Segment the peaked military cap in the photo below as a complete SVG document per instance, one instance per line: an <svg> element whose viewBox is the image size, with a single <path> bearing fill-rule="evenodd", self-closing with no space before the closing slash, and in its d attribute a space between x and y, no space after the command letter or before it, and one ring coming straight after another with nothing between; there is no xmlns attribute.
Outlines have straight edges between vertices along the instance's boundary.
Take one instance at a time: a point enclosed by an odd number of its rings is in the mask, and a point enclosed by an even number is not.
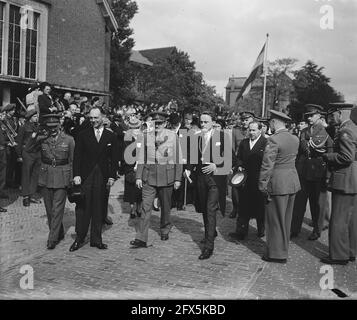
<svg viewBox="0 0 357 320"><path fill-rule="evenodd" d="M162 112L153 112L148 115L149 116L152 118L152 121L159 122L165 122L167 119L167 114Z"/></svg>
<svg viewBox="0 0 357 320"><path fill-rule="evenodd" d="M34 110L31 110L27 111L25 115L25 119L28 120L34 115L37 114L37 111L33 109Z"/></svg>
<svg viewBox="0 0 357 320"><path fill-rule="evenodd" d="M306 104L305 107L305 115L312 115L317 113L322 114L324 113L324 110L322 106L314 104Z"/></svg>
<svg viewBox="0 0 357 320"><path fill-rule="evenodd" d="M3 107L2 111L10 111L15 109L16 108L16 104L10 104L12 103L8 104L4 107Z"/></svg>
<svg viewBox="0 0 357 320"><path fill-rule="evenodd" d="M335 102L337 103L329 103L329 107L328 112L330 114L336 111L341 110L349 110L353 108L354 106L353 104L349 103L339 102Z"/></svg>
<svg viewBox="0 0 357 320"><path fill-rule="evenodd" d="M257 121L262 123L266 125L269 125L269 118L260 117L256 117L256 119Z"/></svg>
<svg viewBox="0 0 357 320"><path fill-rule="evenodd" d="M50 127L54 127L59 125L60 123L60 121L61 115L57 114L47 114L42 116L42 123L47 126Z"/></svg>
<svg viewBox="0 0 357 320"><path fill-rule="evenodd" d="M239 114L242 120L252 117L253 118L255 118L255 116L253 112L247 111L243 111L245 112L240 112Z"/></svg>
<svg viewBox="0 0 357 320"><path fill-rule="evenodd" d="M273 119L277 119L285 122L293 120L285 114L285 113L274 110L269 110L270 114L271 114L270 119L270 120Z"/></svg>

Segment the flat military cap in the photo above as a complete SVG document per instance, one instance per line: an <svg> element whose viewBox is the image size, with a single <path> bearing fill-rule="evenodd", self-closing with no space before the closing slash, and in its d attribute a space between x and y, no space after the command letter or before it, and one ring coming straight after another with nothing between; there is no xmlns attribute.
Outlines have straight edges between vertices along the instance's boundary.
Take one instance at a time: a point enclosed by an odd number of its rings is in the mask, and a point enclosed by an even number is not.
<svg viewBox="0 0 357 320"><path fill-rule="evenodd" d="M41 120L43 124L49 127L54 127L59 125L60 123L60 121L61 115L57 114L47 114L42 116L42 120Z"/></svg>
<svg viewBox="0 0 357 320"><path fill-rule="evenodd" d="M240 113L239 114L242 120L244 119L251 118L249 117L255 118L255 116L253 112L245 111Z"/></svg>
<svg viewBox="0 0 357 320"><path fill-rule="evenodd" d="M317 113L322 114L324 113L324 110L322 106L314 104L306 104L305 107L305 115L312 115Z"/></svg>
<svg viewBox="0 0 357 320"><path fill-rule="evenodd" d="M149 116L152 118L152 121L159 122L165 122L167 119L167 114L162 112L153 112L148 115Z"/></svg>
<svg viewBox="0 0 357 320"><path fill-rule="evenodd" d="M31 110L27 111L25 115L25 119L28 120L34 115L37 114L37 111L33 109L34 110Z"/></svg>
<svg viewBox="0 0 357 320"><path fill-rule="evenodd" d="M15 109L16 108L16 104L7 104L5 107L4 106L2 111L11 111Z"/></svg>
<svg viewBox="0 0 357 320"><path fill-rule="evenodd" d="M354 106L351 111L350 118L357 126L357 106Z"/></svg>
<svg viewBox="0 0 357 320"><path fill-rule="evenodd" d="M270 119L270 120L273 119L277 119L285 122L293 120L285 114L285 113L274 110L269 110L270 114L271 114Z"/></svg>
<svg viewBox="0 0 357 320"><path fill-rule="evenodd" d="M349 110L353 108L354 106L353 104L349 103L339 102L335 102L337 103L329 103L329 107L328 112L330 114L336 111L341 110Z"/></svg>

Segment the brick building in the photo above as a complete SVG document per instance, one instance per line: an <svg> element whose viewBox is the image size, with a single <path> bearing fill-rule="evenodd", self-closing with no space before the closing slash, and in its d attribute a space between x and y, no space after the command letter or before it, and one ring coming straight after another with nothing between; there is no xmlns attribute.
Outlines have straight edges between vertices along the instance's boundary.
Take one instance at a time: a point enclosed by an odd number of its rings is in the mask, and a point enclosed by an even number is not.
<svg viewBox="0 0 357 320"><path fill-rule="evenodd" d="M232 112L250 111L254 112L257 116L261 116L262 111L263 91L263 77L255 79L249 92L243 99L241 98L236 104L236 99L244 83L247 78L243 77L231 77L226 87L226 102ZM284 73L275 79L268 76L267 78L266 93L266 110L265 115L267 115L267 110L273 109L282 111L289 105L294 95L294 91L292 79Z"/></svg>
<svg viewBox="0 0 357 320"><path fill-rule="evenodd" d="M110 61L110 51L111 35L119 28L107 0L0 0L0 104L15 102L17 97L23 98L29 85L36 81L49 81L57 91L62 93L66 91L90 97L94 95L105 97L109 95Z"/></svg>

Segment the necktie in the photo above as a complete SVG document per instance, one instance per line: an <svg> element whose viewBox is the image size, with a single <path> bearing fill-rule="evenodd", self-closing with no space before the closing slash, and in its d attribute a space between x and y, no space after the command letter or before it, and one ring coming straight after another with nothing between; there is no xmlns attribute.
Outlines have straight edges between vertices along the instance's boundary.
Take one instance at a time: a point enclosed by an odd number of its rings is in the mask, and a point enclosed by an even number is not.
<svg viewBox="0 0 357 320"><path fill-rule="evenodd" d="M97 129L96 132L96 137L98 143L100 140L100 129Z"/></svg>

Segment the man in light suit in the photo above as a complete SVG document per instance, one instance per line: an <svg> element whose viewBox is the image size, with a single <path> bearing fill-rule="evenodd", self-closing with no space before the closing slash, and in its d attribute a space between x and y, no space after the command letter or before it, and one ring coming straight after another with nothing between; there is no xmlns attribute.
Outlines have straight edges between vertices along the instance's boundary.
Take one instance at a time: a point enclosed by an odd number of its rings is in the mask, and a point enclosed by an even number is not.
<svg viewBox="0 0 357 320"><path fill-rule="evenodd" d="M286 123L291 120L288 116L281 112L270 110L271 115L270 122L270 127L275 133L268 138L268 143L265 150L259 178L259 189L264 195L266 199L266 229L267 249L266 254L262 257L263 261L282 263L287 263L291 223L294 203L296 193L300 190L300 184L298 175L295 166L295 160L298 152L299 142L298 138L290 133L286 127Z"/></svg>
<svg viewBox="0 0 357 320"><path fill-rule="evenodd" d="M90 112L89 116L92 127L82 131L78 134L74 151L73 170L74 182L77 186L81 184L85 200L79 203L76 209L76 230L77 234L76 239L70 248L71 252L79 249L84 243L90 225L91 225L90 238L90 246L100 249L107 249L107 245L102 242L102 228L105 206L106 192L114 183L118 169L119 153L118 141L114 133L104 128L103 121L103 111L98 107L93 107Z"/></svg>
<svg viewBox="0 0 357 320"><path fill-rule="evenodd" d="M334 140L333 152L322 155L332 171L329 183L329 188L332 192L332 207L331 216L329 224L329 256L321 259L322 263L334 265L345 265L349 262L355 262L357 251L357 123L357 119L355 119L356 109L351 114L352 104L342 103L331 103L329 113L333 118L333 122L340 126Z"/></svg>
<svg viewBox="0 0 357 320"><path fill-rule="evenodd" d="M142 189L142 213L136 228L136 233L135 240L131 241L132 248L142 248L147 247L148 235L151 214L155 197L158 195L161 206L161 213L160 226L161 240L165 241L169 239L169 233L172 227L170 216L172 196L173 189L177 189L181 186L182 170L182 165L178 160L178 148L179 144L177 134L174 132L165 128L166 122L166 113L154 112L149 115L155 124L155 131L148 132L144 138L144 147L140 149L136 174L136 184L139 189Z"/></svg>

